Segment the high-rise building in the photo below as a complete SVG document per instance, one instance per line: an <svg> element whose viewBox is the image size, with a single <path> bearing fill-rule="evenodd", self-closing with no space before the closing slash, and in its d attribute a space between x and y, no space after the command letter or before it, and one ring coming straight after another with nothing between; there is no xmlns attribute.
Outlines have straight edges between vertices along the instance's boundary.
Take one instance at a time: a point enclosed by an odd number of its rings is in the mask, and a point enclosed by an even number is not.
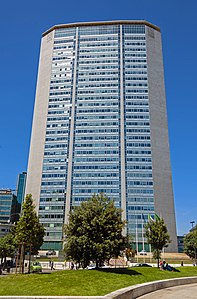
<svg viewBox="0 0 197 299"><path fill-rule="evenodd" d="M25 172L23 172L18 175L17 188L17 200L19 204L20 202L21 206L24 200L25 193L26 181L27 173Z"/></svg>
<svg viewBox="0 0 197 299"><path fill-rule="evenodd" d="M0 189L0 222L1 224L5 224L8 226L5 226L5 231L4 230L4 228L2 228L2 232L7 232L8 232L13 223L15 223L19 220L21 211L21 206L23 202L25 193L26 178L27 174L26 172L23 172L18 175L17 188L16 190L6 189Z"/></svg>
<svg viewBox="0 0 197 299"><path fill-rule="evenodd" d="M160 28L145 21L111 21L101 22L67 24L54 26L43 34L41 46L34 114L28 168L26 193L31 193L35 200L40 219L46 229L46 235L43 249L61 249L62 233L62 225L68 220L68 213L71 208L90 198L93 194L103 192L113 199L117 207L121 207L123 218L127 220L127 233L131 235L138 251L143 249L148 250L148 246L144 239L144 225L149 216L159 215L163 217L168 227L172 242L169 247L169 251L177 251L176 227L170 163L166 109L161 39Z"/></svg>

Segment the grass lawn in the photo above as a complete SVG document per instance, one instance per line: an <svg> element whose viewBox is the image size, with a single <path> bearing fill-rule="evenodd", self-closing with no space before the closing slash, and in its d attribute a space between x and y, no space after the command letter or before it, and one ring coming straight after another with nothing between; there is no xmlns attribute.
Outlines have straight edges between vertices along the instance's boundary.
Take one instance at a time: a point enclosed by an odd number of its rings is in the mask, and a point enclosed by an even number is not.
<svg viewBox="0 0 197 299"><path fill-rule="evenodd" d="M4 276L0 276L0 295L8 296L9 295L57 295L61 296L65 295L78 296L78 295L85 296L89 296L104 295L118 289L132 285L156 280L174 278L174 277L197 276L197 267L185 267L179 268L180 272L174 272L162 271L156 268L144 268L134 267L128 269L124 268L93 270L83 270L73 271L69 270L38 274L12 274Z"/></svg>

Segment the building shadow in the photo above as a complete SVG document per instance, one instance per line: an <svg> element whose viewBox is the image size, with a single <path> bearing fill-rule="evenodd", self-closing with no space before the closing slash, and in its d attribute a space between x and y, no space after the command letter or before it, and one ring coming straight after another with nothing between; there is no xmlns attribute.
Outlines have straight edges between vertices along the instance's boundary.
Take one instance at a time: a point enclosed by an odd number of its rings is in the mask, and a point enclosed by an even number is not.
<svg viewBox="0 0 197 299"><path fill-rule="evenodd" d="M125 268L121 267L123 268L99 268L98 271L106 272L108 273L121 274L125 274L130 276L135 275L143 275L135 270L129 268Z"/></svg>

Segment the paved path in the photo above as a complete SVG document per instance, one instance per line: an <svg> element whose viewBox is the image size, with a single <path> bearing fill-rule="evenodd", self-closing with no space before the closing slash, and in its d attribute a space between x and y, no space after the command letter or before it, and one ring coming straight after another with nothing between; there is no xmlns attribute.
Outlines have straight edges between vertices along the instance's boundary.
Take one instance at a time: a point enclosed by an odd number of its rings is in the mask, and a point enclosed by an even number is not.
<svg viewBox="0 0 197 299"><path fill-rule="evenodd" d="M178 299L182 298L187 299L193 299L197 298L197 284L187 284L189 285L185 285L174 287L168 288L161 290L156 291L145 295L137 298L140 299Z"/></svg>

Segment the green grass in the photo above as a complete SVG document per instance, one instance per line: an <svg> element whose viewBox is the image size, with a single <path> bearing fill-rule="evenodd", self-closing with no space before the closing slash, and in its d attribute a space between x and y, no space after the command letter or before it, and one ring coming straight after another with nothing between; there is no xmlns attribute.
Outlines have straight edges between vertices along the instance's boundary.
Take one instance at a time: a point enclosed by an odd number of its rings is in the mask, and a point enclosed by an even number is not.
<svg viewBox="0 0 197 299"><path fill-rule="evenodd" d="M62 296L66 295L77 296L79 295L84 296L101 296L116 290L122 288L132 285L156 280L173 278L178 277L193 276L197 276L197 267L184 267L180 268L180 272L174 272L162 271L156 268L142 268L134 267L129 269L123 268L96 270L84 270L72 271L68 270L49 273L37 274L12 274L5 276L0 276L0 295L33 295L56 295Z"/></svg>

